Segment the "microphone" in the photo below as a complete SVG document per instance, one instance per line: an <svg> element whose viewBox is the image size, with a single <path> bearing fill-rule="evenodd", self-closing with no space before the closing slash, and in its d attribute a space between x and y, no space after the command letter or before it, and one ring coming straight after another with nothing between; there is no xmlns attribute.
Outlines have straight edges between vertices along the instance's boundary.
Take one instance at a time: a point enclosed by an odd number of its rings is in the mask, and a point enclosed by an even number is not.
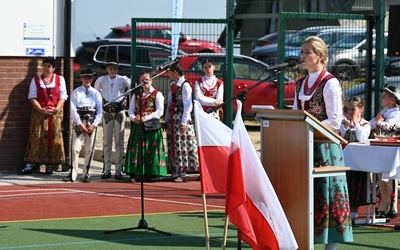
<svg viewBox="0 0 400 250"><path fill-rule="evenodd" d="M179 59L175 59L169 62L166 62L160 65L158 68L160 71L167 70L172 66L178 63L179 63Z"/></svg>
<svg viewBox="0 0 400 250"><path fill-rule="evenodd" d="M266 68L265 70L268 71L272 71L276 70L279 71L284 69L288 67L292 68L293 67L297 65L297 63L295 61L291 60L291 61L284 63L271 66Z"/></svg>

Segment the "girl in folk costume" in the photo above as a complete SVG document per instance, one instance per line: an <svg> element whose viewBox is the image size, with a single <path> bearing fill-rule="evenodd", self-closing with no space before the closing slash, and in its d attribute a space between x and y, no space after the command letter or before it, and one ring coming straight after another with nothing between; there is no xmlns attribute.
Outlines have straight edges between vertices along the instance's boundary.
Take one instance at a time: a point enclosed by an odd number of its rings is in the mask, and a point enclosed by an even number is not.
<svg viewBox="0 0 400 250"><path fill-rule="evenodd" d="M63 110L64 102L68 98L64 77L54 74L55 66L55 59L51 57L43 58L43 73L33 78L30 84L28 98L33 106L31 118L31 124L30 135L24 161L26 162L25 168L20 171L20 174L30 174L34 165L39 165L46 164L46 174L53 174L52 165L58 165L65 162L65 155L62 131Z"/></svg>
<svg viewBox="0 0 400 250"><path fill-rule="evenodd" d="M355 96L350 98L347 102L347 113L343 115L343 120L340 129L340 134L349 142L363 142L368 139L371 131L371 126L369 122L362 118L362 114L365 106L363 99L359 97ZM346 174L349 191L349 198L351 207L351 219L354 220L358 217L359 206L367 205L367 193L366 195L367 186L366 181L369 175L369 173L361 171L347 171Z"/></svg>
<svg viewBox="0 0 400 250"><path fill-rule="evenodd" d="M127 147L127 151L125 161L125 168L124 172L131 175L131 181L136 181L138 176L142 176L143 180L150 181L152 177L166 176L167 174L166 157L161 128L154 131L143 131L143 123L153 119L160 119L164 112L164 98L162 93L152 87L151 73L147 71L140 72L140 82L143 83L143 93L141 96L137 93L134 94L129 108L129 117L132 122L131 125L131 131ZM139 149L139 143L142 139L142 147ZM142 121L142 130L139 126Z"/></svg>
<svg viewBox="0 0 400 250"><path fill-rule="evenodd" d="M197 144L194 128L191 117L191 113L193 108L192 95L192 86L187 82L179 65L176 64L171 66L168 72L168 76L172 80L168 97L167 111L166 114L165 119L167 126L168 158L168 166L172 176L176 182L186 181L186 174L189 170L191 172L198 171L199 163L198 159Z"/></svg>
<svg viewBox="0 0 400 250"><path fill-rule="evenodd" d="M332 75L325 70L328 60L328 48L323 40L315 36L311 36L303 41L301 51L301 57L302 67L308 70L308 75L298 80L296 86L295 100L293 108L304 110L316 117L324 125L334 130L339 130L342 119L342 101L341 95L342 91L339 81ZM331 176L333 177L315 178L314 183L314 243L321 243L325 244L325 249L336 249L340 242L349 242L353 241L352 225L351 225L348 189L345 176ZM314 164L317 166L325 165L336 166L344 166L342 146L331 143L322 143L316 142L314 145Z"/></svg>
<svg viewBox="0 0 400 250"><path fill-rule="evenodd" d="M210 109L223 103L223 99L224 91L223 81L219 79L214 75L215 67L215 63L209 59L205 59L202 64L203 71L205 75L198 79L195 83L195 99L202 105L205 112L208 112ZM217 119L220 120L222 117L222 109L218 109L210 113Z"/></svg>
<svg viewBox="0 0 400 250"><path fill-rule="evenodd" d="M383 108L377 115L374 119L370 120L371 125L372 129L380 129L387 130L391 127L400 125L400 89L394 86L389 86L381 89L382 94L381 98L381 105ZM382 173L378 173L378 181L380 197L380 201L379 206L376 213L376 217L381 218L394 218L398 217L397 198L397 187L398 183L397 180L382 180ZM392 201L395 203L391 205Z"/></svg>

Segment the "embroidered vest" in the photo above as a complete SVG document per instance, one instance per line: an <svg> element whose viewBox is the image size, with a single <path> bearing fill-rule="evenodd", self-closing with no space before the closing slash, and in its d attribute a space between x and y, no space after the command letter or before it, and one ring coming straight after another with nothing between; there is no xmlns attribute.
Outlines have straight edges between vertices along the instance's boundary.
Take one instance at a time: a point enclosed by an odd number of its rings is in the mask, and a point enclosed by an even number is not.
<svg viewBox="0 0 400 250"><path fill-rule="evenodd" d="M200 89L204 95L204 96L208 97L213 98L215 99L219 88L223 81L219 79L217 79L217 81L214 87L210 89L209 90L203 87L203 81L204 83L203 77L201 77L197 80L200 84ZM212 106L203 106L204 111L207 112L208 112L209 108L212 108Z"/></svg>
<svg viewBox="0 0 400 250"><path fill-rule="evenodd" d="M142 102L142 115L145 115L143 116L153 113L156 109L156 96L159 91L155 89L154 89L147 98L141 99L138 95L134 95L136 96L135 101L135 106L136 110L135 111L135 115L138 115L139 111L139 105L140 99Z"/></svg>
<svg viewBox="0 0 400 250"><path fill-rule="evenodd" d="M308 112L318 119L320 121L327 119L328 117L327 118L326 108L323 96L323 90L327 81L335 77L331 74L327 74L321 81L310 100L305 102L304 105L304 110ZM301 100L298 99L301 86L305 78L306 77L301 77L303 78L298 79L296 83L297 103L297 107L301 107Z"/></svg>
<svg viewBox="0 0 400 250"><path fill-rule="evenodd" d="M59 99L60 87L60 76L55 74L54 73L55 79L55 87L53 88L42 88L40 85L40 81L41 81L39 76L35 76L35 81L37 88L37 99L41 107L56 107Z"/></svg>

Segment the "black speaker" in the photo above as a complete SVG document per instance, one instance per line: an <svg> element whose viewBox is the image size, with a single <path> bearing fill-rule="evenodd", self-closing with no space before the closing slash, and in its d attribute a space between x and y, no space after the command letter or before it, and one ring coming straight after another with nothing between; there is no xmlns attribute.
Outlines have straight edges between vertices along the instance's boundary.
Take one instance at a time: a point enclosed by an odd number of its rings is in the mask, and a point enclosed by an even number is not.
<svg viewBox="0 0 400 250"><path fill-rule="evenodd" d="M390 5L389 8L389 20L388 39L387 56L400 56L400 24L399 20L400 14L400 5Z"/></svg>

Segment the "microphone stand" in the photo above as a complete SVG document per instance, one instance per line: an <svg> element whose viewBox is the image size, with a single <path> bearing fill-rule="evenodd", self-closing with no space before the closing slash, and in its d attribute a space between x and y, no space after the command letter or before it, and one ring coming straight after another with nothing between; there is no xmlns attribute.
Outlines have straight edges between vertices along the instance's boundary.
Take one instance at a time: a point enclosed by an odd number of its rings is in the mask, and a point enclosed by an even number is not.
<svg viewBox="0 0 400 250"><path fill-rule="evenodd" d="M141 218L137 226L135 227L107 231L103 233L106 234L117 232L133 230L142 229L149 230L170 236L173 235L169 232L162 231L157 229L153 227L149 227L147 221L145 220L144 209L144 168L145 164L143 158L143 152L142 143L145 141L142 120L142 111L143 101L142 103L143 86L145 83L144 81L137 86L129 90L122 95L107 103L107 105L112 102L116 100L122 96L124 96L128 93L133 92L131 91L136 90L136 94L140 97L139 106L139 113L140 115L139 120L138 131L139 135L138 148L138 165L141 169L140 179L141 187ZM164 71L159 74L151 78L152 79L160 75L166 71Z"/></svg>
<svg viewBox="0 0 400 250"><path fill-rule="evenodd" d="M208 109L207 113L211 113L217 110L221 107L230 102L236 99L238 99L243 103L242 116L244 113L244 103L246 99L246 94L251 90L255 88L259 85L272 78L273 77L278 75L281 71L282 70L275 70L274 73L273 73L269 75L265 78L261 80L252 86L245 89L241 92L234 96L230 99L225 102L214 107Z"/></svg>

